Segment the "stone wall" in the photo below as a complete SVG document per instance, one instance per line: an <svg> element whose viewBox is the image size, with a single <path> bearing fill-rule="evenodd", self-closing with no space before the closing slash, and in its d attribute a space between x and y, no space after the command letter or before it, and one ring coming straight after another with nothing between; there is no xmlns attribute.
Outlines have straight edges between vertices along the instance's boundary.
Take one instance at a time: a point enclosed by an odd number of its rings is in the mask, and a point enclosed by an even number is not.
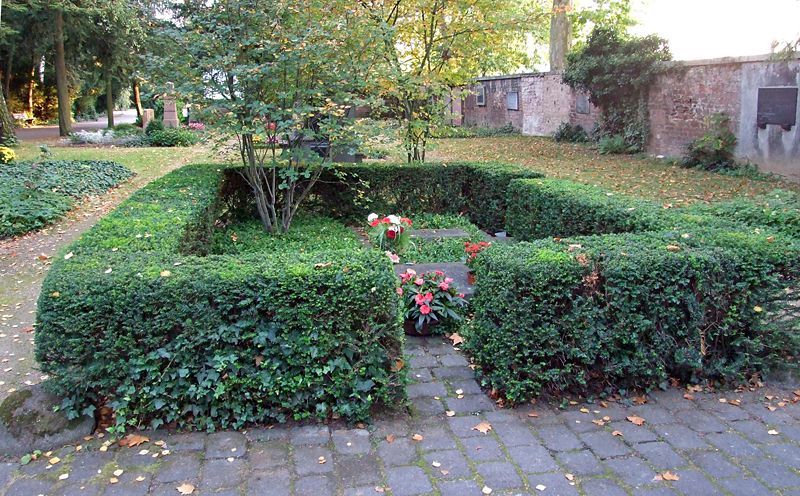
<svg viewBox="0 0 800 496"><path fill-rule="evenodd" d="M737 158L758 164L761 170L780 174L792 180L800 181L800 102L797 106L797 124L786 131L776 124L759 128L756 121L759 87L800 87L800 59L785 61L771 61L768 56L757 56L708 60L679 63L671 70L658 78L650 92L649 102L651 137L647 150L655 155L682 156L689 142L704 134L706 118L717 112L729 114L738 142L736 152Z"/></svg>

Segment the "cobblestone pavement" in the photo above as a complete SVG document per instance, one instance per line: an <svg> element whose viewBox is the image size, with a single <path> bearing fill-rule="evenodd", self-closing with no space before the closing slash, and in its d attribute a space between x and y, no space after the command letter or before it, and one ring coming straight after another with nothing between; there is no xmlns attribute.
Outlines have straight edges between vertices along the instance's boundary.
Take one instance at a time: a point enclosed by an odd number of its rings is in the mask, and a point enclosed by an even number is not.
<svg viewBox="0 0 800 496"><path fill-rule="evenodd" d="M321 425L281 426L236 432L170 434L164 431L144 433L150 440L133 448L112 445L103 449L104 439L91 439L78 449L72 445L51 453L61 460L51 466L46 456L25 466L10 462L0 464L0 492L9 495L155 495L200 494L239 495L446 495L517 494L614 496L619 495L800 495L800 406L794 404L792 392L764 388L754 392L692 393L693 399L684 398L685 390L675 389L650 395L645 404L629 406L618 404L577 404L561 410L552 405L536 405L510 410L497 409L475 382L465 359L444 340L409 339L406 345L414 383L407 388L415 413L381 417L366 428ZM626 418L635 416L645 420L641 427ZM485 434L475 428L479 425L490 429Z"/></svg>

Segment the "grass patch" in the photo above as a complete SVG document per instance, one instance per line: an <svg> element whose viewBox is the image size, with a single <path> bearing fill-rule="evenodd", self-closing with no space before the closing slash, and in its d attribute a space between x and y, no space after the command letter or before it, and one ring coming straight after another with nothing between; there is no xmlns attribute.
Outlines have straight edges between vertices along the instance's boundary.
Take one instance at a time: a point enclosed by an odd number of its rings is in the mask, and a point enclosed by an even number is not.
<svg viewBox="0 0 800 496"><path fill-rule="evenodd" d="M433 263L456 262L464 261L466 257L464 246L465 241L476 242L485 240L485 234L465 217L457 215L431 214L416 214L413 219L415 229L462 229L467 232L467 236L455 238L446 238L430 240L424 240L417 238L412 238L412 244L406 253L401 258L402 263Z"/></svg>

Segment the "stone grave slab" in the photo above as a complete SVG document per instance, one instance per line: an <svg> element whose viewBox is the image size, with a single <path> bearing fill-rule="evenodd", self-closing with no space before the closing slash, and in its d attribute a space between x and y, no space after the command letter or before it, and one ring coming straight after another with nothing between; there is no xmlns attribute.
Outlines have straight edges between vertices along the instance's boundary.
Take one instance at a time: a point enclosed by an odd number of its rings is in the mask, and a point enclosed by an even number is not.
<svg viewBox="0 0 800 496"><path fill-rule="evenodd" d="M456 229L420 229L414 230L410 233L410 237L425 240L430 240L450 238L466 238L471 235L462 229L454 228Z"/></svg>

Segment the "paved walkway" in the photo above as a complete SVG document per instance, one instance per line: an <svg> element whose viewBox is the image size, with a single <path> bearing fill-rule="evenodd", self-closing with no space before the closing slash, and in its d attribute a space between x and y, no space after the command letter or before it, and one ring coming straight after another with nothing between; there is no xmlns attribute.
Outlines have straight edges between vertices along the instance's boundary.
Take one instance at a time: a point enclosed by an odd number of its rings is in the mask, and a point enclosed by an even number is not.
<svg viewBox="0 0 800 496"><path fill-rule="evenodd" d="M409 339L406 347L414 383L408 389L415 412L410 415L384 416L365 429L336 425L279 426L239 432L169 434L163 431L144 433L150 440L131 449L95 437L79 447L71 446L51 453L61 459L52 466L44 459L22 466L17 463L0 464L0 492L10 495L62 494L105 495L215 494L222 495L444 495L517 494L556 495L716 495L800 495L800 407L793 392L764 388L754 391L717 393L695 392L673 389L648 396L646 403L628 406L617 404L574 404L563 410L543 403L511 410L498 409L479 389L463 356L440 338ZM645 421L640 427L626 418L635 416Z"/></svg>
<svg viewBox="0 0 800 496"><path fill-rule="evenodd" d="M60 139L58 125L46 125L24 128L20 128L16 130L16 134L19 139L23 141L50 141ZM73 131L88 130L92 131L107 128L107 118L103 117L93 121L73 122ZM136 122L136 111L131 109L123 111L115 111L114 114L115 125L126 124L131 124Z"/></svg>

